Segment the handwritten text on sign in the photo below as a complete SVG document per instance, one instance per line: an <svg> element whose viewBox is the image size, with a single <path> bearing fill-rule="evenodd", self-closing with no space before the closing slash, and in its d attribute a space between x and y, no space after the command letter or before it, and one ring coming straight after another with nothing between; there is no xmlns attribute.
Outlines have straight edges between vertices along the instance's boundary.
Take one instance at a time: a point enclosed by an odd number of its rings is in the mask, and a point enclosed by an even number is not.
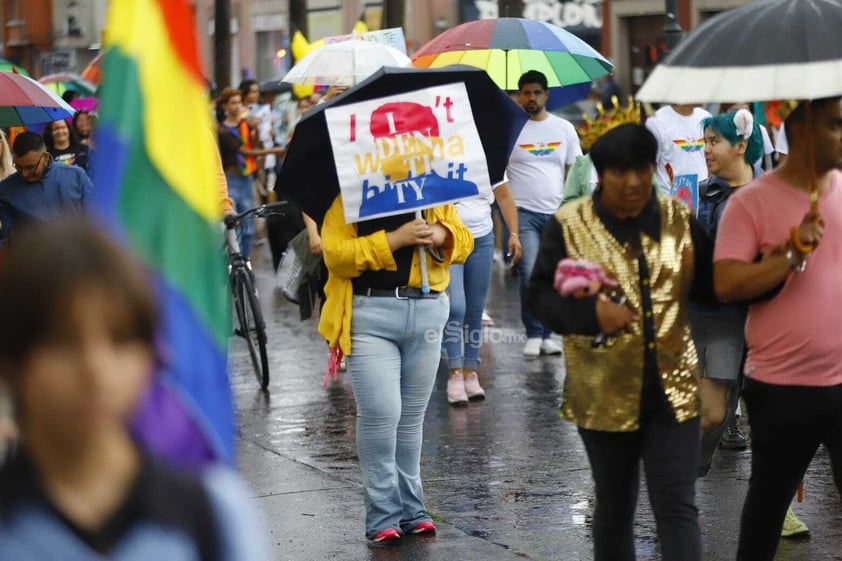
<svg viewBox="0 0 842 561"><path fill-rule="evenodd" d="M464 83L439 86L327 109L325 114L342 194L346 221L350 223L428 208L490 192L489 177L484 153L476 128Z"/></svg>

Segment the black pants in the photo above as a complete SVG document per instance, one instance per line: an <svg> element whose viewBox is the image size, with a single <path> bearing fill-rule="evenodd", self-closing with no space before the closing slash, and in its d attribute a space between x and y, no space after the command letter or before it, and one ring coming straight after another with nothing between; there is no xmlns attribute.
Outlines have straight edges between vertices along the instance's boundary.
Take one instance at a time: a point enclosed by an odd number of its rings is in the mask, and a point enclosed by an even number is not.
<svg viewBox="0 0 842 561"><path fill-rule="evenodd" d="M825 387L789 386L773 385L747 379L744 388L744 397L748 411L752 441L752 469L748 491L742 514L737 559L741 561L771 561L774 556L787 509L819 445L823 443L829 452L836 486L842 496L842 385Z"/></svg>
<svg viewBox="0 0 842 561"><path fill-rule="evenodd" d="M702 561L698 511L695 504L695 485L699 456L700 418L678 424L670 409L664 408L656 413L643 419L639 430L631 433L617 433L579 429L589 458L595 483L596 497L593 521L594 561L633 561L635 557L633 525L639 490L639 464L643 460L650 502L655 515L663 561Z"/></svg>

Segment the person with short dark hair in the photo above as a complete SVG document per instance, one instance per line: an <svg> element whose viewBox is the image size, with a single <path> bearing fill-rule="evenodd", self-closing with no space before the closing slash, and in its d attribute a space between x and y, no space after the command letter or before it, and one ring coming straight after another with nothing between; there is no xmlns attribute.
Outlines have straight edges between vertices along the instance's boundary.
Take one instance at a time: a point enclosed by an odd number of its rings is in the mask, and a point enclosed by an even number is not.
<svg viewBox="0 0 842 561"><path fill-rule="evenodd" d="M543 355L560 355L563 349L551 339L551 331L531 314L526 303L528 282L537 254L542 228L552 217L562 203L565 178L571 166L582 153L577 132L570 122L549 113L545 107L550 95L546 76L539 71L529 70L518 79L520 106L528 113L529 119L518 136L509 159L507 170L509 185L518 213L518 231L509 233L511 237L519 238L522 249L522 258L515 264L520 280L521 318L525 328L527 338L522 354L527 358L533 358Z"/></svg>
<svg viewBox="0 0 842 561"><path fill-rule="evenodd" d="M79 217L35 225L18 234L0 269L0 307L10 320L0 323L0 379L8 383L16 402L21 435L19 452L0 474L0 541L3 559L34 561L46 558L200 560L233 561L267 559L266 548L246 489L228 467L208 467L199 475L181 473L148 455L133 439L128 424L154 375L159 314L147 273L101 231Z"/></svg>
<svg viewBox="0 0 842 561"><path fill-rule="evenodd" d="M695 493L700 431L697 360L687 321L688 299L711 300L711 242L682 202L659 194L652 184L658 149L656 138L643 125L625 124L610 131L595 142L590 153L600 181L592 197L564 205L546 225L530 283L528 304L535 317L563 336L567 367L561 416L576 424L590 460L596 495L593 522L594 557L595 561L631 561L635 559L633 526L639 486L639 465L642 460L664 561L700 561L702 557ZM563 258L590 261L619 283L618 294L578 294L562 297L554 286L557 266Z"/></svg>
<svg viewBox="0 0 842 561"><path fill-rule="evenodd" d="M64 214L81 212L87 196L92 188L92 183L85 171L78 167L55 164L46 149L44 139L39 135L30 131L25 131L16 136L12 149L13 155L13 166L18 171L0 182L0 239L7 238L13 230L21 225L32 222L47 221Z"/></svg>
<svg viewBox="0 0 842 561"><path fill-rule="evenodd" d="M82 109L76 111L72 119L72 129L76 134L80 143L88 146L92 148L91 144L94 121L94 116L89 111Z"/></svg>
<svg viewBox="0 0 842 561"><path fill-rule="evenodd" d="M842 321L836 305L842 298L842 173L842 96L802 102L785 121L790 154L781 165L738 190L729 199L719 226L714 257L715 291L724 302L750 302L745 331L748 347L743 395L750 419L752 454L751 476L741 519L737 559L741 561L771 561L775 555L788 507L821 443L827 448L836 488L842 496ZM811 210L811 197L817 197L818 212Z"/></svg>

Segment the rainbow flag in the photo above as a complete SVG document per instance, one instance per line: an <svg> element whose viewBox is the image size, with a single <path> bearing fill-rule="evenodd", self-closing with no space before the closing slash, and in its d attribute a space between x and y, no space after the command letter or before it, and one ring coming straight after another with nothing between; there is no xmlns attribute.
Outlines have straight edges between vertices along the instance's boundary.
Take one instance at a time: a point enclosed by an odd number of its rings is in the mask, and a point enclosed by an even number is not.
<svg viewBox="0 0 842 561"><path fill-rule="evenodd" d="M107 26L107 51L102 68L101 101L96 136L97 153L92 174L96 181L91 205L101 221L145 263L154 278L162 314L162 365L160 375L137 415L133 427L140 440L154 452L194 468L214 460L233 461L233 409L226 362L227 339L230 329L230 307L220 224L221 210L214 172L219 163L205 89L206 82L200 68L191 9L186 0L111 0Z"/></svg>

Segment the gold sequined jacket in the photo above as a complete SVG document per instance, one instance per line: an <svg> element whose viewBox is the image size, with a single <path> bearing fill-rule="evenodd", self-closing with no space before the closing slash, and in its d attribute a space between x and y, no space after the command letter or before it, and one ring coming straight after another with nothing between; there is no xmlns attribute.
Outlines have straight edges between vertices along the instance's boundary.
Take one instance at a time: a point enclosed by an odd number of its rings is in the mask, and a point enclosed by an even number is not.
<svg viewBox="0 0 842 561"><path fill-rule="evenodd" d="M679 423L699 416L700 404L698 393L698 359L690 334L687 317L687 303L694 272L694 248L688 212L680 202L670 198L658 197L660 212L660 241L640 233L640 249L636 250L629 244L621 245L596 214L591 199L585 199L562 207L555 216L561 227L568 256L601 264L608 274L618 280L630 306L640 314L640 320L629 332L618 336L613 345L593 348L593 335L568 334L564 338L567 371L561 415L582 428L615 432L638 430L644 374L644 355L648 349L656 353L659 378L668 402ZM641 284L647 287L650 306L644 311ZM641 276L638 258L642 252L647 270ZM646 336L644 326L645 319L650 319L650 337Z"/></svg>

